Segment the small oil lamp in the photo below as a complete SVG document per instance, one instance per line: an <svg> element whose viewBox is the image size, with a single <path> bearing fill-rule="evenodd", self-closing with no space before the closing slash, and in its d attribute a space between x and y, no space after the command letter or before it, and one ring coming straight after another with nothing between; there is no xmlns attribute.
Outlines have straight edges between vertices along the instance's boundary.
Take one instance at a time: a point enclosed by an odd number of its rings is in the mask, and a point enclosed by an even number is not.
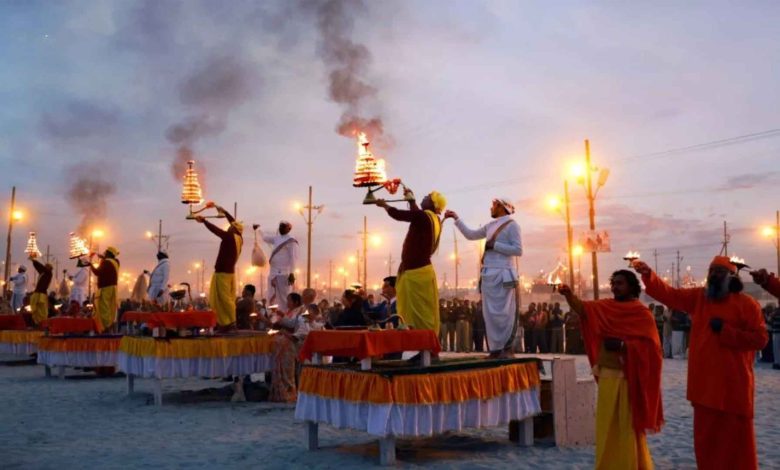
<svg viewBox="0 0 780 470"><path fill-rule="evenodd" d="M562 281L558 275L554 272L552 272L547 276L547 285L551 287L552 289L552 293L557 292L558 288L562 285ZM553 273L555 273L555 278L553 278Z"/></svg>

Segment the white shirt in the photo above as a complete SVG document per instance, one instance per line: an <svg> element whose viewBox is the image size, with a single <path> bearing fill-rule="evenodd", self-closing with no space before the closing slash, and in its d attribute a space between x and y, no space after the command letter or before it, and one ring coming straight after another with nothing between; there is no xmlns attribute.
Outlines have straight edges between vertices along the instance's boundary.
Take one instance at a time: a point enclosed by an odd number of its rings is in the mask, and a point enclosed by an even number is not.
<svg viewBox="0 0 780 470"><path fill-rule="evenodd" d="M285 327L294 329L293 335L300 340L304 340L310 330L310 326L307 320L307 311L306 306L302 306L285 314L285 317L279 322Z"/></svg>
<svg viewBox="0 0 780 470"><path fill-rule="evenodd" d="M268 243L271 247L271 253L268 254L270 267L269 276L276 276L282 275L287 276L295 271L298 259L298 242L289 233L285 235L273 234L275 235L266 235L259 231L264 242ZM287 244L273 256L272 255L275 250L289 239L295 240Z"/></svg>
<svg viewBox="0 0 780 470"><path fill-rule="evenodd" d="M163 291L163 295L167 289L169 278L170 268L168 259L166 258L160 260L150 275L149 286L147 291L150 299L156 299L159 291Z"/></svg>
<svg viewBox="0 0 780 470"><path fill-rule="evenodd" d="M456 226L466 239L471 240L490 239L499 227L508 221L510 222L499 234L495 241L493 249L485 252L483 268L515 269L513 257L518 256L522 256L523 251L519 224L512 219L510 215L506 215L495 219L475 230L470 229L460 217L455 223Z"/></svg>
<svg viewBox="0 0 780 470"><path fill-rule="evenodd" d="M85 292L87 288L88 276L88 267L80 267L73 276L72 280L73 282L71 293L78 292Z"/></svg>
<svg viewBox="0 0 780 470"><path fill-rule="evenodd" d="M13 293L19 295L23 295L26 291L27 281L27 277L26 273L18 273L9 278L13 283Z"/></svg>

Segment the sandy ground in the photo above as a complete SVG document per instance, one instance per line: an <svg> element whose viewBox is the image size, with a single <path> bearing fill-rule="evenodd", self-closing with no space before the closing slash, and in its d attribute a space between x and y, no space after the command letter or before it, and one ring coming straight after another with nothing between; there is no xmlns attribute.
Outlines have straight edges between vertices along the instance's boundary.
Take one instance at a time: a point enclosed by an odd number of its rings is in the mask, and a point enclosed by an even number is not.
<svg viewBox="0 0 780 470"><path fill-rule="evenodd" d="M193 404L168 404L161 408L153 406L148 393L125 394L125 380L120 378L97 379L73 376L65 380L45 379L42 366L0 366L0 468L228 468L314 468L347 470L375 466L379 446L365 433L338 430L320 425L321 450L306 452L303 425L293 421L293 407L261 403L202 402ZM474 469L523 468L592 469L593 448L560 449L552 447L517 448L508 442L506 428L471 431L422 440L400 440L398 446L398 467ZM695 468L692 440L692 410L685 398L686 361L666 360L664 364L664 395L667 424L661 433L648 439L657 468ZM756 369L756 428L761 468L780 468L780 427L776 424L780 414L780 373L762 364ZM164 384L167 399L174 403L179 390L223 386L218 380L172 380ZM151 382L142 380L136 382L136 391L151 392ZM584 376L589 372L582 356L578 361L578 373Z"/></svg>

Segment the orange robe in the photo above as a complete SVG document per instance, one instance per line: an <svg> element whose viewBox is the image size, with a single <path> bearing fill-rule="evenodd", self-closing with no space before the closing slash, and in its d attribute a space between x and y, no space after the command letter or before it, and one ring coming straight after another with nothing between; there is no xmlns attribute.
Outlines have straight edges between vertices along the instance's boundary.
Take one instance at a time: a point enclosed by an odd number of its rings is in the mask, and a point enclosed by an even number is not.
<svg viewBox="0 0 780 470"><path fill-rule="evenodd" d="M759 304L752 298L742 293L731 294L723 301L712 301L706 298L704 288L674 289L653 274L643 276L647 294L670 308L687 312L691 319L687 396L694 408L694 444L698 468L705 470L720 469L758 469L753 421L754 376L753 365L756 351L762 349L768 341L768 335ZM723 327L719 334L712 331L708 323L715 317L723 319Z"/></svg>
<svg viewBox="0 0 780 470"><path fill-rule="evenodd" d="M772 295L780 299L780 280L775 275L771 275L767 283L763 288Z"/></svg>
<svg viewBox="0 0 780 470"><path fill-rule="evenodd" d="M587 354L591 366L598 364L598 357L605 338L620 338L625 343L625 352L623 368L628 385L630 404L634 429L638 435L648 431L654 433L659 431L664 422L661 394L661 371L663 360L655 319L647 307L637 300L623 302L612 299L583 302L585 313L580 320Z"/></svg>

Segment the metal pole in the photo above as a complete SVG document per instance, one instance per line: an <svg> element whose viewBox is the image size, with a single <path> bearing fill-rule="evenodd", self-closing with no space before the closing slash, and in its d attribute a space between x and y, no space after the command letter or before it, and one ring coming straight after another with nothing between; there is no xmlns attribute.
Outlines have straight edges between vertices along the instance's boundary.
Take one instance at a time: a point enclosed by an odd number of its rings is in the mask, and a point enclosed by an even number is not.
<svg viewBox="0 0 780 470"><path fill-rule="evenodd" d="M363 280L362 282L364 289L368 289L367 278L367 240L368 236L367 225L367 216L364 216L363 231Z"/></svg>
<svg viewBox="0 0 780 470"><path fill-rule="evenodd" d="M564 179L564 191L565 213L567 235L568 257L568 261L570 282L570 286L575 287L574 269L573 260L573 237L570 214L570 201L568 185L568 181Z"/></svg>
<svg viewBox="0 0 780 470"><path fill-rule="evenodd" d="M392 276L392 264L393 262L392 253L389 253L388 260L388 277Z"/></svg>
<svg viewBox="0 0 780 470"><path fill-rule="evenodd" d="M658 272L658 254L657 249L654 249L653 253L654 259L654 270L657 274Z"/></svg>
<svg viewBox="0 0 780 470"><path fill-rule="evenodd" d="M158 253L162 251L162 241L163 237L162 230L162 219L160 219L158 225Z"/></svg>
<svg viewBox="0 0 780 470"><path fill-rule="evenodd" d="M308 204L307 209L308 209L307 232L307 260L306 283L306 287L310 289L311 281L311 266L312 244L312 208L313 204L312 199L312 186L309 186L308 191Z"/></svg>
<svg viewBox="0 0 780 470"><path fill-rule="evenodd" d="M775 229L776 237L775 243L776 245L777 267L777 274L780 275L780 209L776 213L776 225Z"/></svg>
<svg viewBox="0 0 780 470"><path fill-rule="evenodd" d="M332 280L333 264L332 260L329 260L328 265L329 268L328 273L328 298L332 298Z"/></svg>
<svg viewBox="0 0 780 470"><path fill-rule="evenodd" d="M591 164L589 140L585 139L586 166L587 188L587 195L589 203L589 225L591 232L595 232L595 200L592 188L592 169ZM591 252L592 258L592 267L594 299L599 300L599 285L598 270L597 251Z"/></svg>
<svg viewBox="0 0 780 470"><path fill-rule="evenodd" d="M5 259L4 276L3 295L5 296L8 289L8 283L10 274L11 254L11 246L13 223L15 207L15 199L16 189L14 185L12 188L11 202L9 216L9 226L7 236L6 254Z"/></svg>

